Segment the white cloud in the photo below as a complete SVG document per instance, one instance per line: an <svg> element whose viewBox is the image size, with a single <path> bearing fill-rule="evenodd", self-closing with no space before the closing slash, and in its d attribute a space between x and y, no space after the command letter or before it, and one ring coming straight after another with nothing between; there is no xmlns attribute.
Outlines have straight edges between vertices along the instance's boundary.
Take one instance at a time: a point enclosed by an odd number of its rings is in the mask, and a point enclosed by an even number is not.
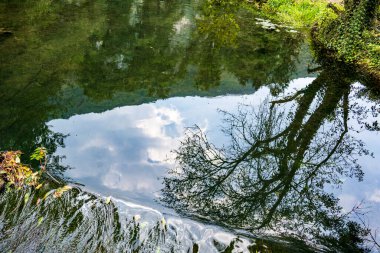
<svg viewBox="0 0 380 253"><path fill-rule="evenodd" d="M375 189L371 195L370 194L369 200L373 202L380 203L380 189Z"/></svg>
<svg viewBox="0 0 380 253"><path fill-rule="evenodd" d="M360 201L358 200L356 196L349 194L343 194L339 196L339 203L342 207L345 212L348 212L352 210L352 208L353 208L358 205Z"/></svg>

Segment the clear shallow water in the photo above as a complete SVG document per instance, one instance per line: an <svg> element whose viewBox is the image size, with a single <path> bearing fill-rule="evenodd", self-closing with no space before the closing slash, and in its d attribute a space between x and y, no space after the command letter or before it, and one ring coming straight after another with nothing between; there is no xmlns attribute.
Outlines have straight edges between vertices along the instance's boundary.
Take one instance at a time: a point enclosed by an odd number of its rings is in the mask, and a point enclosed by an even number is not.
<svg viewBox="0 0 380 253"><path fill-rule="evenodd" d="M306 159L320 138L319 133L341 120L345 94L349 94L349 134L363 142L375 158L353 154L364 171L363 183L339 173L330 163L332 174L344 182L338 190L334 181L326 182L322 191L333 192L346 212L362 200L370 212L365 216L372 229L379 227L379 162L378 129L373 124L377 119L379 95L366 79L338 66L325 66L321 71L309 74L308 67L315 65L303 36L286 27L276 27L278 31L264 29L257 15L245 11L231 12L231 19L225 18L226 10L219 10L211 17L200 1L64 1L54 2L42 0L15 3L0 2L0 26L12 31L10 36L2 36L0 42L0 150L19 149L28 154L34 147L44 145L53 156L48 169L95 195L73 192L58 203L36 208L30 201L24 208L22 196L2 194L1 248L25 252L62 250L111 251L176 252L180 251L219 252L240 248L242 252L260 248L260 240L252 240L264 231L228 230L252 222L247 218L232 222L228 222L228 213L222 216L197 210L196 206L202 202L187 203L188 211L179 198L170 204L159 201L167 171L175 167L173 150L180 148L185 128L197 124L215 146L229 145L232 141L221 133L223 116L218 109L237 114L238 104L248 104L257 109L270 94L274 100L302 89L307 91L297 99L280 106L294 114L299 103L308 98L314 102L295 133L309 127L311 143L302 159ZM276 240L263 243L272 250L305 251L304 245L281 242L279 247ZM144 227L139 240L132 236L134 215L142 216L138 223ZM33 233L45 235L18 245L14 243ZM331 134L326 144L329 148L340 135L337 127ZM322 116L321 124L306 124L313 114ZM244 240L227 247L238 234L245 234ZM104 204L104 196L110 196L117 209ZM169 226L165 232L160 223L163 216ZM206 197L210 206L217 205L218 201ZM316 114L317 105L322 105L322 113ZM283 232L283 227L279 226L271 232ZM44 217L45 222L38 224L38 217ZM294 154L286 149L281 154ZM291 119L293 114L289 114L283 121ZM354 84L358 80L367 86ZM299 177L305 168L299 167ZM61 214L63 208L71 211ZM17 209L18 215L10 216ZM313 139L314 129L318 134ZM325 156L322 150L318 155Z"/></svg>

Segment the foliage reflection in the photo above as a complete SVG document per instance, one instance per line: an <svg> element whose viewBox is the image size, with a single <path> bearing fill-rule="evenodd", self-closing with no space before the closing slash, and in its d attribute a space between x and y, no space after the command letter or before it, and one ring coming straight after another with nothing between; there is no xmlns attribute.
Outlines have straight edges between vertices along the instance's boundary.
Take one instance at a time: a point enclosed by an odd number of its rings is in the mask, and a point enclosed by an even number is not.
<svg viewBox="0 0 380 253"><path fill-rule="evenodd" d="M97 111L103 111L117 106L137 104L165 97L180 95L210 95L232 93L242 93L242 87L236 84L248 85L256 88L271 83L286 84L294 72L302 36L285 32L269 32L256 25L254 15L233 9L213 8L216 13L210 13L198 3L190 1L184 3L149 1L53 1L39 0L14 3L7 1L0 3L0 11L5 14L1 18L1 26L10 31L8 38L0 40L0 53L2 57L0 64L0 99L2 103L0 110L0 148L8 149L34 150L29 144L37 142L42 135L47 135L45 122L54 118L65 118L75 114ZM235 36L234 43L227 43L222 37L227 26ZM230 28L230 21L238 25ZM221 28L215 30L215 22ZM206 92L216 86L220 88Z"/></svg>

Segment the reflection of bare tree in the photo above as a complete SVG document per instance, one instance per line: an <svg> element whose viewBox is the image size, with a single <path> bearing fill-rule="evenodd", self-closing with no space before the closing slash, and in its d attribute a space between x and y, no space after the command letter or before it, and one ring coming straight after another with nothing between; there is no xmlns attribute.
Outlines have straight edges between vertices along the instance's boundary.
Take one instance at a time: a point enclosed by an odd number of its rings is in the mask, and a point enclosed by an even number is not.
<svg viewBox="0 0 380 253"><path fill-rule="evenodd" d="M363 147L363 143L349 136L348 131L350 80L341 78L330 71L324 71L308 86L292 95L275 101L263 103L258 110L253 110L248 106L242 106L236 114L224 113L226 126L223 131L229 138L231 142L229 146L218 148L208 141L205 135L197 128L189 133L176 153L179 167L171 172L172 176L164 179L163 201L179 210L188 211L231 225L250 229L273 228L289 229L300 232L300 234L322 232L329 228L342 225L340 217L341 208L337 204L337 198L325 191L325 186L331 184L340 185L342 175L356 177L360 180L364 175L356 161L355 156L369 153Z"/></svg>

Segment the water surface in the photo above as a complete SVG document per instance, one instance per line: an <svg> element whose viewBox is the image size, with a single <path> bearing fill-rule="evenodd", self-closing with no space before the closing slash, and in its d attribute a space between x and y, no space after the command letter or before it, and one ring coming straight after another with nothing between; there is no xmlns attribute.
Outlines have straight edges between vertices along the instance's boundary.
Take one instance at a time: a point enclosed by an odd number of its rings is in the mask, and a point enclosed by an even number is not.
<svg viewBox="0 0 380 253"><path fill-rule="evenodd" d="M242 10L220 10L210 13L201 1L39 1L0 2L0 26L12 31L11 35L0 39L0 137L0 150L19 149L27 154L37 146L44 145L51 155L49 169L57 176L94 194L74 192L46 211L29 203L24 208L19 195L2 195L3 211L1 218L2 240L0 248L22 251L51 251L54 246L61 250L108 251L139 250L145 252L173 251L228 252L234 248L246 251L258 249L262 232L278 235L286 227L268 227L257 231L248 228L256 226L249 216L229 220L229 211L243 212L248 200L227 209L228 198L212 194L203 199L189 199L178 197L181 191L194 189L177 187L175 191L163 184L169 170L191 168L180 164L173 152L187 146L183 144L187 127L197 125L215 147L230 147L233 140L221 130L228 125L221 110L237 116L242 105L256 111L273 101L288 98L277 107L288 112L276 123L268 123L265 117L261 119L272 130L282 126L279 122L293 122L307 100L311 108L304 112L299 125L289 123L296 134L278 142L279 147L294 137L294 143L279 153L270 152L268 171L285 156L300 156L296 179L306 175L309 164L332 154L335 164L329 160L325 169L314 172L323 178L323 185L317 187L319 194L332 194L339 201L330 207L342 215L360 203L371 212L364 217L372 230L380 226L377 217L380 212L379 162L378 127L377 123L379 95L372 83L351 70L337 66L323 66L320 70L309 73L308 69L317 66L303 34L285 26L268 26L258 14ZM49 231L58 237L43 236L19 245L13 243L32 231ZM279 248L304 251L307 247L299 243L295 245L280 242ZM306 216L296 203L287 205L301 221ZM207 186L213 179L205 176L208 171L200 169L204 176L193 185ZM13 220L8 213L13 204L23 208ZM251 116L246 119L255 131L259 118ZM293 220L276 209L275 217L283 221ZM103 205L105 196L112 196L112 208ZM302 231L298 231L299 238L316 243ZM248 164L239 175L252 176ZM136 242L136 226L145 231ZM63 205L70 211L61 216L57 214ZM265 243L275 250L277 238ZM239 176L230 181L233 188L239 185ZM39 226L35 220L42 215L46 222ZM346 142L333 151L341 136ZM228 212L223 213L213 212L212 205ZM204 213L202 200L212 208ZM309 225L319 221L310 219L304 225ZM277 197L269 196L264 206ZM321 120L312 124L313 115ZM266 158L266 154L257 157L257 161ZM84 227L90 231L86 237ZM162 218L167 226L165 231Z"/></svg>

